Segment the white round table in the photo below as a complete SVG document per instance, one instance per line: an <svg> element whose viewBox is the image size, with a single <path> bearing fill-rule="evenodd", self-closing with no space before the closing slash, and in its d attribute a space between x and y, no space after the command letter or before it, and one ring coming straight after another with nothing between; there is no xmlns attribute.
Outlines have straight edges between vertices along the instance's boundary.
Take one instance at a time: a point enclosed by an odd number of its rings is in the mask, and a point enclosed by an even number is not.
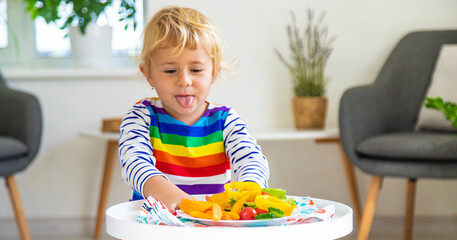
<svg viewBox="0 0 457 240"><path fill-rule="evenodd" d="M353 231L353 212L351 208L346 205L337 202L326 200L313 198L317 208L321 208L332 203L335 207L335 213L332 219L322 222L284 226L256 227L241 227L237 228L231 227L183 227L165 226L149 225L136 222L143 200L121 203L108 208L106 212L106 225L107 233L116 238L126 240L157 239L207 240L221 240L228 239L232 240L249 239L270 239L274 240L283 239L336 239L347 235Z"/></svg>

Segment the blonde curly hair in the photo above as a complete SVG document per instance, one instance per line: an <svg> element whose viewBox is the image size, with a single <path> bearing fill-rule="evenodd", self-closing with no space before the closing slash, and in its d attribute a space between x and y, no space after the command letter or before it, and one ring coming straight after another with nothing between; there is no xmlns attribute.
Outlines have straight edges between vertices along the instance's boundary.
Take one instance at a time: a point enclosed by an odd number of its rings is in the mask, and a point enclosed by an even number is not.
<svg viewBox="0 0 457 240"><path fill-rule="evenodd" d="M213 76L217 76L221 70L225 68L222 58L222 43L221 38L216 28L205 15L194 9L185 7L167 7L160 10L149 20L144 29L143 36L143 44L140 59L144 64L144 66L148 72L152 62L152 55L156 49L175 47L176 56L180 54L184 48L195 50L200 46L205 50L212 60L213 68Z"/></svg>

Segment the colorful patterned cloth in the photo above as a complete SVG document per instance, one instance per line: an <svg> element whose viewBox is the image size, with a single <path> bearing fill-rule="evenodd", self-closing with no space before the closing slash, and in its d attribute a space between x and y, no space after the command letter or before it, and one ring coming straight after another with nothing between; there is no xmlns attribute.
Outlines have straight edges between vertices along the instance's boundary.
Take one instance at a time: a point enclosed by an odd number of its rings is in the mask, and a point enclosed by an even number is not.
<svg viewBox="0 0 457 240"><path fill-rule="evenodd" d="M158 225L181 226L185 226L185 224L181 221L173 214L167 208L162 202L151 196L145 200L140 211L140 213L137 219L138 222L142 223Z"/></svg>

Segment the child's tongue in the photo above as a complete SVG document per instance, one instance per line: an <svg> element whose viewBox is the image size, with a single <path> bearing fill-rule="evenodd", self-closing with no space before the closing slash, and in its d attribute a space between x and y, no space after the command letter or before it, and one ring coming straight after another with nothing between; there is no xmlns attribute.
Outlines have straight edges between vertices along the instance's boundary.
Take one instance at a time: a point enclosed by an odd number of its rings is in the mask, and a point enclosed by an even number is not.
<svg viewBox="0 0 457 240"><path fill-rule="evenodd" d="M183 107L190 107L194 100L194 96L190 95L179 95L177 96L176 97L176 98L179 104Z"/></svg>

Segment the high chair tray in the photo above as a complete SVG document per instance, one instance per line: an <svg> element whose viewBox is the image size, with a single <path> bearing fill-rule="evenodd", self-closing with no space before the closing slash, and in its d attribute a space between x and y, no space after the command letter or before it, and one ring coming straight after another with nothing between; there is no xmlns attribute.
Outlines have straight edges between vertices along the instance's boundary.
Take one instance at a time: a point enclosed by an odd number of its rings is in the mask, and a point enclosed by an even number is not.
<svg viewBox="0 0 457 240"><path fill-rule="evenodd" d="M253 239L293 239L299 237L309 239L336 239L347 235L353 231L353 212L351 208L344 204L328 200L313 198L315 204L319 208L332 204L335 206L335 213L332 219L323 222L319 222L303 224L297 224L285 226L244 227L184 227L162 226L138 223L137 218L144 200L121 203L113 206L106 210L106 225L107 233L115 238L127 240L149 239L152 237L155 239L179 239L192 240L190 239L202 240L247 239L247 237L253 237Z"/></svg>

